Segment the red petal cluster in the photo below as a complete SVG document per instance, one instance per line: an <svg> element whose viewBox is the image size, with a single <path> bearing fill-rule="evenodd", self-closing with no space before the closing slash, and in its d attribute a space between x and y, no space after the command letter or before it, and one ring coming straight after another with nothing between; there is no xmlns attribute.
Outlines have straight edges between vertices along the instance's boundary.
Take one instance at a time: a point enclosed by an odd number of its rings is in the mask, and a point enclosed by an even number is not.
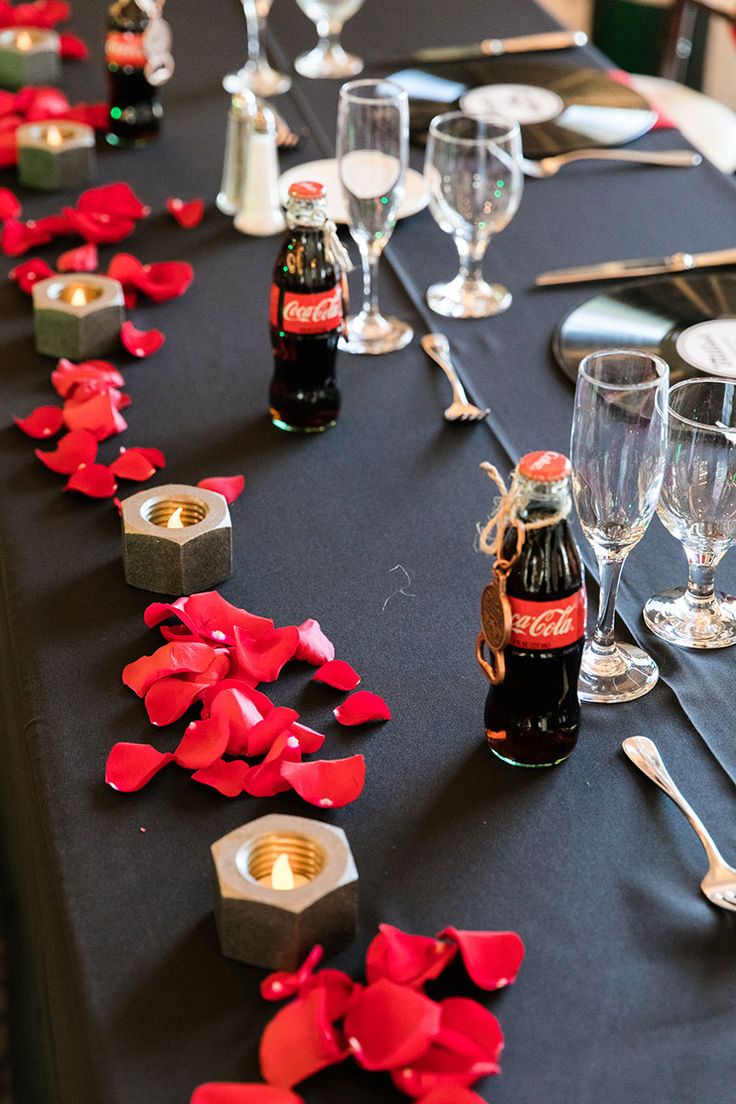
<svg viewBox="0 0 736 1104"><path fill-rule="evenodd" d="M58 89L40 86L27 86L14 93L0 92L0 167L9 167L17 162L16 129L25 122L44 121L53 119L83 121L96 129L103 129L107 126L108 116L107 107L104 103L71 105L65 94ZM0 28L13 25L52 26L50 22L43 23L38 21L40 8L35 4L22 4L13 6L0 2ZM63 58L82 57L86 47L75 35L61 35L61 50ZM16 23L17 13L30 10L31 21ZM7 21L6 12L11 14L12 22ZM39 238L34 244L42 244Z"/></svg>
<svg viewBox="0 0 736 1104"><path fill-rule="evenodd" d="M6 217L0 241L0 246L7 255L18 256L59 236L79 236L89 244L118 242L132 233L138 221L150 212L125 182L118 182L89 189L81 194L75 207L65 207L60 213L36 220L19 221L16 216ZM25 118L67 118L87 115L87 109L70 109L62 93L55 89L34 89L34 98L27 98ZM21 90L15 101L28 90ZM24 119L19 114L17 126ZM0 124L3 117L0 104ZM0 151L0 166L4 162Z"/></svg>
<svg viewBox="0 0 736 1104"><path fill-rule="evenodd" d="M188 262L174 261L144 264L131 254L121 253L113 257L108 268L108 275L121 283L126 293L126 305L131 307L135 305L135 293L141 292L157 303L166 301L184 294L194 279L194 270Z"/></svg>
<svg viewBox="0 0 736 1104"><path fill-rule="evenodd" d="M194 228L200 224L204 215L204 200L198 198L188 202L178 198L169 197L166 201L166 209L181 227L187 229Z"/></svg>
<svg viewBox="0 0 736 1104"><path fill-rule="evenodd" d="M16 26L25 26L49 29L70 17L70 5L62 0L33 0L29 2L14 5L4 0L0 5L0 28L4 28Z"/></svg>
<svg viewBox="0 0 736 1104"><path fill-rule="evenodd" d="M201 716L188 724L172 756L177 765L193 772L193 779L231 798L242 794L263 797L292 790L308 803L324 809L339 808L357 799L365 784L365 763L361 754L338 760L304 760L304 756L318 752L324 743L324 735L300 723L297 711L276 705L257 686L277 680L285 664L298 658L316 665L331 661L335 650L317 622L311 619L298 626L277 627L273 621L232 605L215 591L182 598L170 603L154 602L145 610L145 623L152 628L159 625L166 644L125 667L122 681L144 700L150 722L156 726L170 725L198 704ZM147 477L157 462L152 450L137 449L125 451L108 469L113 477L123 478ZM49 455L52 463L70 465L83 443L75 440ZM116 782L114 761L107 781Z"/></svg>

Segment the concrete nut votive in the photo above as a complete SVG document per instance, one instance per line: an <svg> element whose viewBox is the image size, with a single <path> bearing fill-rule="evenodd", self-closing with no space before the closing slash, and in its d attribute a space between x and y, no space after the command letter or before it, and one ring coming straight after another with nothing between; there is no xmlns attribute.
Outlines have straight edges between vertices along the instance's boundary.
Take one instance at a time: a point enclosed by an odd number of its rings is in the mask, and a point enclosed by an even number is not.
<svg viewBox="0 0 736 1104"><path fill-rule="evenodd" d="M32 290L34 311L35 341L37 352L57 358L63 357L76 361L103 356L118 347L120 331L124 320L124 298L122 286L117 280L102 275L70 273L49 277L34 284Z"/></svg>
<svg viewBox="0 0 736 1104"><path fill-rule="evenodd" d="M85 185L93 176L96 166L95 134L93 128L84 123L61 121L22 124L16 131L18 163L18 177L21 184L37 190L52 191L67 189Z"/></svg>
<svg viewBox="0 0 736 1104"><path fill-rule="evenodd" d="M0 87L12 90L29 85L45 85L57 83L60 75L60 40L58 34L54 31L32 27L14 27L0 30Z"/></svg>
<svg viewBox="0 0 736 1104"><path fill-rule="evenodd" d="M338 951L354 939L358 913L358 873L345 833L338 827L302 817L274 814L257 819L229 833L211 846L214 877L214 909L221 950L226 957L261 968L294 971L317 942L323 946L328 956ZM285 882L278 871L285 866L287 873Z"/></svg>
<svg viewBox="0 0 736 1104"><path fill-rule="evenodd" d="M226 580L232 574L232 540L231 521L226 499L219 493L201 488L182 485L168 485L136 493L122 501L123 555L125 578L130 585L163 594L180 596L210 589Z"/></svg>

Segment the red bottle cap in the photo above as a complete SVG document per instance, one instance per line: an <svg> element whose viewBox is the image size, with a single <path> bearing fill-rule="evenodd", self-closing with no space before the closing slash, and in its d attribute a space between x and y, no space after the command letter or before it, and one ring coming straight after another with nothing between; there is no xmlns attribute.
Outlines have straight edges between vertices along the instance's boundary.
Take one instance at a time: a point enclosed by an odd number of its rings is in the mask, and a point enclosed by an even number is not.
<svg viewBox="0 0 736 1104"><path fill-rule="evenodd" d="M321 182L311 181L301 181L291 184L288 190L288 195L303 199L318 199L325 198L326 194L326 188Z"/></svg>
<svg viewBox="0 0 736 1104"><path fill-rule="evenodd" d="M537 451L524 455L518 465L519 474L530 480L541 482L555 482L570 476L572 469L569 459L562 454L552 451Z"/></svg>

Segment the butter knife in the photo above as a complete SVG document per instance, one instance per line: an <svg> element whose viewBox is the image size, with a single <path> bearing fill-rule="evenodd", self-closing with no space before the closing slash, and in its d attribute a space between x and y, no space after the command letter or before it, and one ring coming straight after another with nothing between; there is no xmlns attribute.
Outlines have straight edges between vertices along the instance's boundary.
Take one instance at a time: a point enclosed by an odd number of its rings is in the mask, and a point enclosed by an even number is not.
<svg viewBox="0 0 736 1104"><path fill-rule="evenodd" d="M559 31L520 36L503 39L485 39L479 43L461 46L434 47L419 50L409 56L391 61L374 62L382 66L395 66L409 62L421 64L472 60L478 58L500 56L504 54L558 50L582 46L588 42L588 36L582 31L570 31Z"/></svg>
<svg viewBox="0 0 736 1104"><path fill-rule="evenodd" d="M736 265L736 247L723 250L694 254L680 252L664 257L609 261L598 264L581 266L542 273L535 278L535 286L552 286L686 271L703 268Z"/></svg>

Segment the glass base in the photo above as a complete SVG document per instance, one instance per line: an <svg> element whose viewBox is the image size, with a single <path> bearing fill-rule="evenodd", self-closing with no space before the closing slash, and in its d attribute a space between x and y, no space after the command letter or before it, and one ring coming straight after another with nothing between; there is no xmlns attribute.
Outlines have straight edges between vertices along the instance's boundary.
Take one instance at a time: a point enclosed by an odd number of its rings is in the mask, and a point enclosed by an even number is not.
<svg viewBox="0 0 736 1104"><path fill-rule="evenodd" d="M616 643L613 653L603 655L593 650L589 643L584 650L578 687L579 699L586 702L615 703L633 700L646 694L656 685L659 675L657 663L641 649L633 645Z"/></svg>
<svg viewBox="0 0 736 1104"><path fill-rule="evenodd" d="M548 769L567 761L570 753L547 763L528 763L517 761L511 758L506 757L498 752L495 748L490 747L489 749L495 757L508 765L534 770L537 769Z"/></svg>
<svg viewBox="0 0 736 1104"><path fill-rule="evenodd" d="M347 78L359 74L364 69L364 63L362 59L348 53L338 44L325 49L318 45L312 50L296 58L294 65L296 71L305 77L312 79L326 78L331 79Z"/></svg>
<svg viewBox="0 0 736 1104"><path fill-rule="evenodd" d="M319 426L293 426L277 418L271 417L272 424L277 428L285 432L299 434L318 434L336 425L336 419Z"/></svg>
<svg viewBox="0 0 736 1104"><path fill-rule="evenodd" d="M430 286L426 294L427 303L433 311L445 317L458 318L477 318L493 316L503 312L512 304L512 294L501 284L489 284L483 280L465 280L461 274L447 284L438 283Z"/></svg>
<svg viewBox="0 0 736 1104"><path fill-rule="evenodd" d="M338 348L353 354L379 355L399 350L411 342L414 332L409 324L394 317L387 318L379 314L371 315L364 311L347 319L348 341L341 337Z"/></svg>
<svg viewBox="0 0 736 1104"><path fill-rule="evenodd" d="M267 62L259 65L250 62L237 72L226 75L223 80L223 86L225 90L232 94L248 90L261 97L269 97L284 93L290 89L292 81L290 77L274 69Z"/></svg>
<svg viewBox="0 0 736 1104"><path fill-rule="evenodd" d="M682 647L697 649L717 649L736 645L736 598L717 592L710 600L687 596L687 589L682 587L669 590L650 599L644 607L643 616L646 624L655 634L669 643Z"/></svg>

